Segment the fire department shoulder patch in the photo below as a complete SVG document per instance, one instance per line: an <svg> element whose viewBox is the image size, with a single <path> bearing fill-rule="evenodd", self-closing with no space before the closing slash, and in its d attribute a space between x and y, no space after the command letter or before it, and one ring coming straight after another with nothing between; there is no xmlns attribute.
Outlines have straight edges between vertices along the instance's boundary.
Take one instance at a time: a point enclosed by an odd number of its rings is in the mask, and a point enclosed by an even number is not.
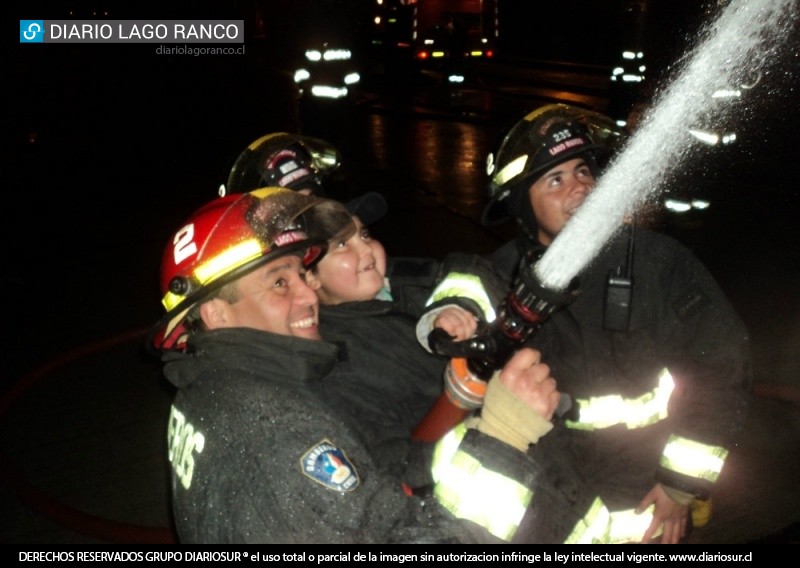
<svg viewBox="0 0 800 568"><path fill-rule="evenodd" d="M301 469L304 474L327 488L343 492L355 490L360 485L360 480L354 467L343 451L335 446L328 439L323 439L311 448L301 457L300 464Z"/></svg>

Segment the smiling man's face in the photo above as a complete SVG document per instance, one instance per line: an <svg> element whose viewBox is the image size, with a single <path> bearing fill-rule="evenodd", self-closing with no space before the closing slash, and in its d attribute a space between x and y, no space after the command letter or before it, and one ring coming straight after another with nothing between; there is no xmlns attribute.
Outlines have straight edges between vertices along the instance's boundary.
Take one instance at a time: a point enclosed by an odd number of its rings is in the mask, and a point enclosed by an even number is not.
<svg viewBox="0 0 800 568"><path fill-rule="evenodd" d="M317 340L321 339L318 329L318 300L316 294L305 282L305 269L300 256L288 255L276 259L240 278L237 282L239 299L230 302L217 298L209 302L209 307L202 306L211 313L204 320L210 329L229 327L246 327L288 336Z"/></svg>

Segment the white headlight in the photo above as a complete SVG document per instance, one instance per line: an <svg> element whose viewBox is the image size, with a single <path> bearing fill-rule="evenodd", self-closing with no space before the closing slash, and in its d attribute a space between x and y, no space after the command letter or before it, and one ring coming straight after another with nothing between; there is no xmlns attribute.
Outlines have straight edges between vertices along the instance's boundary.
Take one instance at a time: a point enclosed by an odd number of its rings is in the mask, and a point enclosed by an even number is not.
<svg viewBox="0 0 800 568"><path fill-rule="evenodd" d="M686 212L690 210L692 206L688 203L684 201L669 198L664 201L665 207L669 210L677 213L681 213Z"/></svg>
<svg viewBox="0 0 800 568"><path fill-rule="evenodd" d="M347 60L351 59L351 51L344 49L329 49L324 52L323 57L324 61Z"/></svg>

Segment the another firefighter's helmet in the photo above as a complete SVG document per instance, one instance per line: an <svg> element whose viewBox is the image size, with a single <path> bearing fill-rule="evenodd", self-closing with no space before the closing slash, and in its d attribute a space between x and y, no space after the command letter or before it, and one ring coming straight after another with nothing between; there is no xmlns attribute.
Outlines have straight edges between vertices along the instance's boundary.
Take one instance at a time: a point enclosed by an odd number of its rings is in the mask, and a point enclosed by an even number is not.
<svg viewBox="0 0 800 568"><path fill-rule="evenodd" d="M538 108L527 115L514 126L505 137L496 155L490 154L487 161L487 173L490 177L489 190L490 201L483 213L483 225L495 225L515 215L508 207L508 201L512 191L522 188L526 189L543 173L562 162L581 156L589 156L596 175L597 168L621 139L621 132L611 118L591 111L563 104L552 104Z"/></svg>
<svg viewBox="0 0 800 568"><path fill-rule="evenodd" d="M154 329L153 346L161 349L173 347L182 341L184 320L191 309L222 286L276 258L289 254L301 255L305 266L313 265L324 253L329 239L336 237L348 238L355 229L348 212L340 203L298 193L285 188L269 187L246 193L228 195L216 199L197 210L172 237L162 256L160 279L162 302L167 312Z"/></svg>
<svg viewBox="0 0 800 568"><path fill-rule="evenodd" d="M267 186L285 187L295 190L308 189L315 195L326 196L322 184L322 179L337 169L341 163L340 153L333 146L320 139L282 132L278 132L265 135L250 144L238 157L231 170L223 193L241 193Z"/></svg>

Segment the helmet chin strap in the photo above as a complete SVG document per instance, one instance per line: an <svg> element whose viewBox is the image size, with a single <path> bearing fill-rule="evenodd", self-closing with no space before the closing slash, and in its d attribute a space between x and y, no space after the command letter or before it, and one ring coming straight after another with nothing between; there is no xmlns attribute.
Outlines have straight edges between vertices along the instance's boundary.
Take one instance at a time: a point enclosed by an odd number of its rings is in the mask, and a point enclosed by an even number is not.
<svg viewBox="0 0 800 568"><path fill-rule="evenodd" d="M598 178L601 172L600 167L596 159L594 152L587 152L581 157L583 157L591 172L594 178Z"/></svg>
<svg viewBox="0 0 800 568"><path fill-rule="evenodd" d="M527 189L530 184L519 184L509 194L507 207L511 215L517 222L522 233L533 243L538 243L538 224L535 217Z"/></svg>

